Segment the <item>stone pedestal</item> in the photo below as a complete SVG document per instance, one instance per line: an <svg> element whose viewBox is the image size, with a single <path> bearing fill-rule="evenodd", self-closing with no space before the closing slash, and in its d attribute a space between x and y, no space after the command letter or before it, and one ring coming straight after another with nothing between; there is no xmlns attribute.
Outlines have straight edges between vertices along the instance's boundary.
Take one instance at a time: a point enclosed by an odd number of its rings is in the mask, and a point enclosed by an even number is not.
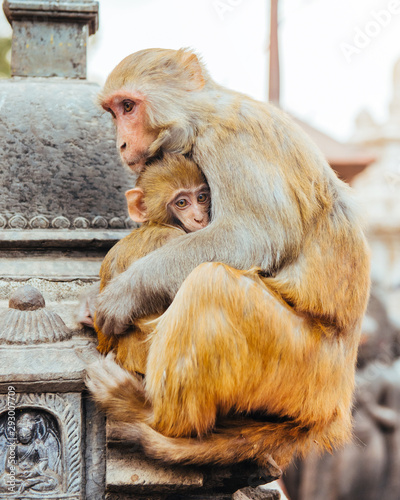
<svg viewBox="0 0 400 500"><path fill-rule="evenodd" d="M95 356L95 344L83 338L72 338L72 332L55 312L46 309L43 297L39 291L29 286L23 286L11 296L8 309L0 315L0 498L7 499L41 500L45 498L56 500L100 500L104 498L105 482L105 422L85 393L84 379L86 362Z"/></svg>

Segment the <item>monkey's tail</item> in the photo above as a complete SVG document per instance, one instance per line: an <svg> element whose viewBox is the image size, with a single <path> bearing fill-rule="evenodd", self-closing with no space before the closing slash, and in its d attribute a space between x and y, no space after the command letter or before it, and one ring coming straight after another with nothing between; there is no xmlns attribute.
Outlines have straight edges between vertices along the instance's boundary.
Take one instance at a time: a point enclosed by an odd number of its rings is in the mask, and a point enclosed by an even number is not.
<svg viewBox="0 0 400 500"><path fill-rule="evenodd" d="M139 442L148 456L172 463L195 464L199 465L208 464L226 465L248 460L256 461L261 467L274 468L277 462L280 467L287 465L295 452L304 453L315 438L319 440L318 431L302 426L292 421L266 422L253 420L249 418L237 418L221 419L213 432L203 437L169 437L160 433L150 426L152 415L151 403L147 402L142 382L123 369L112 360L114 355L110 354L88 367L87 385L96 400L113 420L118 422L115 428L115 438ZM329 443L321 443L325 448L330 448Z"/></svg>

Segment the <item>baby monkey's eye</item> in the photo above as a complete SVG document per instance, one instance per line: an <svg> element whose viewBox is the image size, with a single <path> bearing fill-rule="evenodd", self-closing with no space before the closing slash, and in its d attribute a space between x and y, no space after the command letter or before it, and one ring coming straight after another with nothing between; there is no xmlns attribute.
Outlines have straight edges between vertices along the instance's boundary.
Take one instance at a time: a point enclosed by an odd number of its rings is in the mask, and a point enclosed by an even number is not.
<svg viewBox="0 0 400 500"><path fill-rule="evenodd" d="M135 105L135 103L134 102L129 100L130 101L123 101L123 104L124 110L127 114L128 113L132 111Z"/></svg>
<svg viewBox="0 0 400 500"><path fill-rule="evenodd" d="M200 193L198 196L197 201L200 203L205 203L208 199L208 195L205 193Z"/></svg>
<svg viewBox="0 0 400 500"><path fill-rule="evenodd" d="M184 208L186 207L188 203L186 199L181 199L177 201L176 201L175 205L179 208Z"/></svg>

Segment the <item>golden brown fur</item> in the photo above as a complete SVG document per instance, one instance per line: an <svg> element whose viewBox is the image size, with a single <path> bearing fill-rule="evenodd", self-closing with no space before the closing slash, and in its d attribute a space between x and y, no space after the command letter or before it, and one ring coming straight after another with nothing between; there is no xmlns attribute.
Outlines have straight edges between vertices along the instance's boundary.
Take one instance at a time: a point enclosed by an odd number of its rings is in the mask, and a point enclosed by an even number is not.
<svg viewBox="0 0 400 500"><path fill-rule="evenodd" d="M354 369L361 322L369 291L369 259L365 239L351 202L349 189L338 179L311 140L287 115L273 106L226 89L213 82L198 59L191 52L153 49L130 55L109 76L101 99L104 107L115 111L122 160L138 170L157 152L189 153L206 175L212 198L212 223L203 230L172 241L130 266L128 270L113 280L99 299L98 320L107 335L122 333L133 320L159 311L167 302L172 304L156 323L150 346L144 392L128 374L124 374L111 358L103 360L90 373L89 388L109 415L125 423L123 434L140 441L150 455L166 460L190 463L229 463L251 458L262 464L269 453L281 467L287 464L295 452L303 454L314 441L323 449L339 445L350 437ZM136 103L132 116L118 112L124 98Z"/></svg>
<svg viewBox="0 0 400 500"><path fill-rule="evenodd" d="M100 270L100 291L102 291L113 278L124 271L135 261L162 246L170 240L185 234L182 228L173 226L179 220L173 220L168 210L167 204L173 193L180 189L187 189L200 186L206 183L204 176L194 163L180 155L165 155L163 159L154 163L141 173L135 185L143 191L147 221L121 240L107 253ZM157 317L156 315L136 320L133 329L120 336L105 336L99 328L94 324L98 339L98 349L100 353L105 354L112 351L115 357L115 361L128 371L144 374L146 370L147 357L149 344L148 336L154 327L148 325L149 321Z"/></svg>
<svg viewBox="0 0 400 500"><path fill-rule="evenodd" d="M148 221L139 228L134 230L120 241L107 253L100 270L100 291L102 291L112 278L124 271L136 260L159 248L171 239L184 235L183 229ZM115 361L128 371L144 374L146 369L148 350L148 334L152 331L151 327L147 326L147 322L156 317L157 315L136 320L134 328L122 335L116 336L105 336L97 326L95 320L94 325L98 339L97 350L104 355L111 351L115 354Z"/></svg>

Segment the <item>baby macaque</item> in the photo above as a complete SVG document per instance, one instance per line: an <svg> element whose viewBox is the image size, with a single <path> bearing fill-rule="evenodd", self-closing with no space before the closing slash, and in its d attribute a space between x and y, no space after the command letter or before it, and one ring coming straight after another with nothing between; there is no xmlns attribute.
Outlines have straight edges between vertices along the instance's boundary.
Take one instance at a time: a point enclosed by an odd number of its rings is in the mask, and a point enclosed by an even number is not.
<svg viewBox="0 0 400 500"><path fill-rule="evenodd" d="M129 267L131 263L160 247L170 240L203 228L209 223L210 205L210 191L205 177L195 163L181 155L165 155L164 158L146 167L139 176L135 188L126 192L129 214L132 220L142 223L141 227L132 231L129 235L118 242L107 254L100 269L100 292L106 287L109 281ZM158 314L135 321L133 330L123 335L107 337L95 326L99 342L98 349L103 355L112 350L118 363L129 371L144 374L147 360L148 345L147 336L153 328L147 327L148 320L155 319Z"/></svg>

